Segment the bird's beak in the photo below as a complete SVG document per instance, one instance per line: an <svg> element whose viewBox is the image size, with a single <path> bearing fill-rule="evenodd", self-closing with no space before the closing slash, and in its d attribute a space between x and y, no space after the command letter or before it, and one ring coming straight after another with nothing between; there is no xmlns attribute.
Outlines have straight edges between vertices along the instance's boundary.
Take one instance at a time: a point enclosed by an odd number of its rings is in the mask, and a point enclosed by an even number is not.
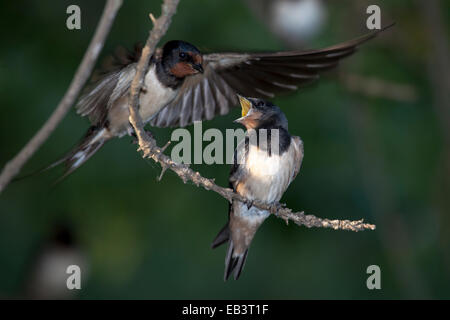
<svg viewBox="0 0 450 320"><path fill-rule="evenodd" d="M204 73L204 70L202 64L192 64L193 69L199 72L200 73Z"/></svg>
<svg viewBox="0 0 450 320"><path fill-rule="evenodd" d="M251 108L251 101L244 97L238 94L239 101L242 109L241 113L242 115L242 117L235 120L234 122L241 123L243 119L247 116L248 113Z"/></svg>
<svg viewBox="0 0 450 320"><path fill-rule="evenodd" d="M245 117L248 113L251 107L251 101L246 98L242 96L238 95L239 100L242 110L242 117Z"/></svg>

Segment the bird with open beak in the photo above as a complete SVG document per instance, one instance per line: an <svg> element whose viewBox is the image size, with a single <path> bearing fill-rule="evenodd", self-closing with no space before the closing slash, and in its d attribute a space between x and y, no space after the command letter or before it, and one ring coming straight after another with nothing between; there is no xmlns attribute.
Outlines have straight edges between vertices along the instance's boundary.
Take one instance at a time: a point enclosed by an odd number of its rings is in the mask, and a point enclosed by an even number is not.
<svg viewBox="0 0 450 320"><path fill-rule="evenodd" d="M246 98L239 95L239 99L242 109L242 117L236 120L247 129L245 137L235 150L234 161L229 178L230 186L237 193L251 202L245 203L234 200L229 208L229 220L216 237L212 244L212 249L224 243L229 242L228 251L225 260L225 267L224 280L228 279L234 271L234 279L238 279L244 266L250 244L257 230L269 215L269 211L260 209L251 205L252 201L258 200L268 204L277 203L289 185L299 172L303 157L303 144L300 137L290 135L288 131L288 121L283 112L276 106L269 102L256 98Z"/></svg>

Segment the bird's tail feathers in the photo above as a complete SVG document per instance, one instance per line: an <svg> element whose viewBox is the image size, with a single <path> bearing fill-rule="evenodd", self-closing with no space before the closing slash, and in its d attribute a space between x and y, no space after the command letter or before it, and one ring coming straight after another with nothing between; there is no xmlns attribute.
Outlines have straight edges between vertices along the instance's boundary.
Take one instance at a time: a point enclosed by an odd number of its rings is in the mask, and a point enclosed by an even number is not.
<svg viewBox="0 0 450 320"><path fill-rule="evenodd" d="M219 232L213 241L211 245L211 248L214 249L221 245L229 240L230 234L229 228L229 224L228 221L225 225Z"/></svg>
<svg viewBox="0 0 450 320"><path fill-rule="evenodd" d="M65 169L64 174L55 182L59 182L75 171L77 169L89 159L103 146L105 142L110 139L105 136L106 128L100 128L96 126L92 126L81 140L79 144L74 148L65 156L61 159L53 163L44 170L47 170L56 166L64 162Z"/></svg>
<svg viewBox="0 0 450 320"><path fill-rule="evenodd" d="M230 241L228 251L225 260L225 267L224 280L225 282L234 271L234 278L236 281L239 277L244 267L248 252L248 249L244 250L246 251L240 254L237 254L234 249L233 241Z"/></svg>
<svg viewBox="0 0 450 320"><path fill-rule="evenodd" d="M47 171L61 164L65 164L65 170L62 176L55 181L56 184L72 173L84 163L109 139L105 135L105 128L100 128L96 126L92 126L78 144L73 149L60 159L41 169L17 178L13 180L16 181L21 180Z"/></svg>

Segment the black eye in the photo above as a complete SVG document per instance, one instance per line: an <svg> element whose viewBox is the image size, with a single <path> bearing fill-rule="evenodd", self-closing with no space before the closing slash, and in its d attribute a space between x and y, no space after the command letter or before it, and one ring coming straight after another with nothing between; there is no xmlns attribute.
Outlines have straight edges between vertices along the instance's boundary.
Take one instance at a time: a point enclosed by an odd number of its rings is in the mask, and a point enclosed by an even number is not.
<svg viewBox="0 0 450 320"><path fill-rule="evenodd" d="M260 100L256 102L255 106L258 107L263 107L264 106L264 102Z"/></svg>
<svg viewBox="0 0 450 320"><path fill-rule="evenodd" d="M185 59L187 56L185 52L180 52L179 55L180 58Z"/></svg>

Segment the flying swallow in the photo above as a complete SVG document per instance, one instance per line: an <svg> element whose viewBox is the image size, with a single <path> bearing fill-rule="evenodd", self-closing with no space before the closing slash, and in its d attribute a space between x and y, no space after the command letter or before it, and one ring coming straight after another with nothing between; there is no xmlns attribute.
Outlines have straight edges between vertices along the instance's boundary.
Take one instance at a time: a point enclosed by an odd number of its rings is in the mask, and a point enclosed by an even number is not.
<svg viewBox="0 0 450 320"><path fill-rule="evenodd" d="M269 102L256 98L246 98L239 96L240 103L242 108L242 117L236 120L247 129L245 137L235 151L234 160L229 179L230 186L237 193L251 202L257 200L270 204L279 201L287 188L299 172L303 157L303 144L300 137L290 135L288 131L288 121L283 112L276 106ZM226 281L233 272L235 280L239 278L246 259L249 247L257 230L269 215L269 211L260 209L254 206L239 201L233 200L229 208L229 219L227 223L217 235L212 244L212 249L228 241L229 245L225 260L225 267L224 280Z"/></svg>
<svg viewBox="0 0 450 320"><path fill-rule="evenodd" d="M145 76L144 89L140 96L140 114L145 122L157 127L167 127L186 126L196 121L209 120L218 115L227 114L232 107L238 104L236 93L261 98L273 98L277 93L295 91L301 86L319 78L319 73L337 66L340 60L354 53L359 45L373 38L382 30L378 30L356 39L323 49L304 51L291 51L264 53L221 53L203 54L193 45L183 41L174 40L168 42L151 57ZM87 88L76 106L78 113L89 118L91 125L81 142L61 159L46 168L48 169L64 162L66 170L63 177L71 173L85 162L110 139L134 134L129 121L129 92L140 54L140 49L131 54L117 58L113 63L113 68L105 72Z"/></svg>

